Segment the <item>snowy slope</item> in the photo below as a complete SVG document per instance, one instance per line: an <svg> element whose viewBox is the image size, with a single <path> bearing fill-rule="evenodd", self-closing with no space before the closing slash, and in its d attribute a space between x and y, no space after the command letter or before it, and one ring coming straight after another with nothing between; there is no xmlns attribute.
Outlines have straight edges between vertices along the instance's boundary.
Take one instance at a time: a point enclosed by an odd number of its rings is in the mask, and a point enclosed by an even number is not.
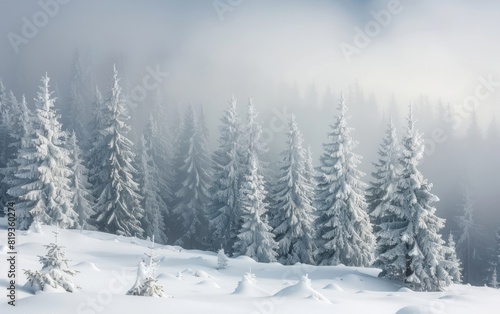
<svg viewBox="0 0 500 314"><path fill-rule="evenodd" d="M23 287L26 279L21 269L40 270L37 255L45 254L44 245L53 242L54 227L42 226L42 234L17 232L18 264L17 305L15 311L8 305L5 295L7 280L7 271L5 267L6 249L0 246L0 285L2 289L0 313L35 313L40 314L77 313L81 314L102 313L120 314L127 313L150 313L159 311L169 313L194 313L201 311L208 313L400 313L497 313L500 305L500 291L489 288L455 285L441 293L419 293L410 291L393 282L376 277L378 269L347 267L321 267L304 265L284 266L277 263L266 264L258 263L247 257L231 258L227 269L217 270L217 257L215 253L192 250L188 251L172 246L158 246L157 253L161 259L157 280L164 284L166 293L173 297L163 299L125 295L135 282L137 264L148 250L149 242L97 232L62 230L59 243L66 247L67 256L71 261L70 266L80 271L74 281L82 288L74 294L57 292L33 294L28 287ZM0 220L0 245L5 245L7 234L4 220ZM250 278L242 276L251 271L255 276L256 282Z"/></svg>

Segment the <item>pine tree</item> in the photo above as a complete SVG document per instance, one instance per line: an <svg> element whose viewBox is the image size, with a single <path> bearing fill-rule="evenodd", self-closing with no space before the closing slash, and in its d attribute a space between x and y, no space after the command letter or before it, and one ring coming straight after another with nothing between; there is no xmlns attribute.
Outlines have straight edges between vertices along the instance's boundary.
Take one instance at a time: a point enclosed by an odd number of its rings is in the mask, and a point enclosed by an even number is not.
<svg viewBox="0 0 500 314"><path fill-rule="evenodd" d="M497 278L497 268L495 263L491 269L491 273L490 278L488 284L489 287L497 289L499 288L500 284Z"/></svg>
<svg viewBox="0 0 500 314"><path fill-rule="evenodd" d="M364 193L365 184L360 179L364 174L357 169L361 157L355 154L353 150L357 143L353 141L350 135L352 128L347 126L347 109L342 95L339 106L340 114L333 125L331 131L328 135L331 142L323 145L324 151L320 159L320 165L318 169L317 186L315 197L317 209L319 213L316 223L319 241L316 260L323 265L332 265L343 264L353 266L369 266L372 262L375 243L371 225L366 210L367 206Z"/></svg>
<svg viewBox="0 0 500 314"><path fill-rule="evenodd" d="M137 276L136 281L134 285L127 293L127 295L149 296L152 297L165 297L164 288L162 284L160 284L156 278L156 271L158 267L159 258L154 249L154 235L152 239L151 253L146 255L149 259L149 263L147 264L141 260L138 265Z"/></svg>
<svg viewBox="0 0 500 314"><path fill-rule="evenodd" d="M69 142L69 148L71 155L72 163L71 168L73 175L71 178L71 187L73 194L72 204L74 209L78 215L79 224L82 229L89 230L95 230L95 227L90 222L90 217L95 213L92 208L95 201L92 196L91 186L88 181L88 171L83 162L82 157L82 153L77 140L76 134L73 130Z"/></svg>
<svg viewBox="0 0 500 314"><path fill-rule="evenodd" d="M307 172L307 160L306 152L302 146L303 139L293 115L292 115L289 126L288 138L286 150L282 152L283 160L281 164L279 177L273 191L275 202L273 206L271 223L278 245L279 261L284 264L292 265L299 262L310 264L314 263L313 256L314 248L313 209L312 205L313 191L313 187L310 180L311 174Z"/></svg>
<svg viewBox="0 0 500 314"><path fill-rule="evenodd" d="M96 213L93 217L99 229L103 231L126 236L142 236L143 232L140 221L143 215L143 210L140 205L141 197L138 193L139 188L134 178L137 172L133 164L134 156L132 149L133 143L125 136L130 128L126 123L128 119L120 88L118 74L114 67L113 80L113 85L104 103L105 108L101 133L103 137L102 140L105 144L103 153L97 163L101 167L93 174L100 179L93 181L102 182L93 188L97 197Z"/></svg>
<svg viewBox="0 0 500 314"><path fill-rule="evenodd" d="M89 126L90 131L89 140L86 144L87 151L86 158L86 162L89 173L89 181L94 187L102 184L106 178L102 177L107 173L101 171L104 165L103 162L105 159L105 153L107 149L107 144L105 136L102 131L106 128L104 118L106 114L105 105L97 85L94 91L94 99L92 103L92 108L93 116ZM99 195L94 195L95 200Z"/></svg>
<svg viewBox="0 0 500 314"><path fill-rule="evenodd" d="M500 288L500 282L498 279L497 275L498 267L500 264L500 227L499 227L495 235L495 241L496 239L495 247L492 258L490 262L489 273L486 279L486 282L487 286L494 288Z"/></svg>
<svg viewBox="0 0 500 314"><path fill-rule="evenodd" d="M65 118L64 123L68 130L76 131L77 137L80 141L85 142L89 139L89 133L86 127L89 122L90 115L88 110L91 99L90 75L87 67L77 48L73 56L73 63L70 75L69 86L69 94L67 97L65 112L64 117Z"/></svg>
<svg viewBox="0 0 500 314"><path fill-rule="evenodd" d="M384 138L378 152L379 158L378 163L374 163L375 169L371 176L376 180L370 182L370 186L367 191L368 211L372 219L377 246L375 251L376 259L374 266L381 267L388 262L382 255L392 247L397 239L397 234L392 233L390 229L392 226L393 215L389 214L391 210L392 202L395 196L395 192L399 178L398 146L395 127L391 119Z"/></svg>
<svg viewBox="0 0 500 314"><path fill-rule="evenodd" d="M450 284L452 279L444 266L443 260L447 250L441 237L438 233L444 225L444 219L438 218L435 214L436 209L430 205L439 199L430 192L432 185L427 182L417 168L419 161L423 158L424 148L422 135L415 129L413 115L410 107L407 130L402 141L402 149L399 161L401 171L392 205L386 211L385 222L380 226L394 242L387 242L387 249L378 256L378 263L382 269L381 276L402 281L411 288L418 291L437 291Z"/></svg>
<svg viewBox="0 0 500 314"><path fill-rule="evenodd" d="M13 158L8 161L5 168L0 169L0 173L2 174L2 194L6 193L5 197L10 197L7 192L10 187L19 185L25 181L25 179L18 178L16 174L18 170L19 152L21 148L30 148L33 142L31 137L32 129L31 123L33 118L31 111L27 107L24 95L21 102L17 102L12 92L10 95L10 103L13 109L17 107L19 111L11 130L11 136L12 142L10 145L13 150ZM18 208L16 211L16 219L19 229L27 229L32 221L32 218L27 208Z"/></svg>
<svg viewBox="0 0 500 314"><path fill-rule="evenodd" d="M209 196L210 164L208 148L208 135L205 131L206 127L202 116L196 115L192 106L189 106L185 114L181 139L180 149L177 155L176 182L178 182L178 186L175 193L177 199L177 203L173 210L179 217L181 224L180 237L175 243L186 248L205 248L207 245L208 232L206 220L205 205L208 201Z"/></svg>
<svg viewBox="0 0 500 314"><path fill-rule="evenodd" d="M227 256L226 256L223 248L222 248L220 249L219 250L217 256L218 265L217 269L226 269L228 265L228 260Z"/></svg>
<svg viewBox="0 0 500 314"><path fill-rule="evenodd" d="M166 205L160 195L159 173L159 169L153 158L154 144L153 145L154 128L154 124L151 118L141 139L141 151L139 164L140 174L140 180L141 194L143 197L142 206L144 209L144 215L142 223L145 228L145 236L154 237L160 243L167 244L167 237L165 234L165 227L164 218L166 211Z"/></svg>
<svg viewBox="0 0 500 314"><path fill-rule="evenodd" d="M1 204L6 204L8 201L7 189L11 186L7 185L8 177L13 175L16 170L14 158L16 158L18 149L19 149L22 129L20 123L21 116L18 102L11 90L9 100L5 95L5 91L0 79L0 106L1 110L0 115L0 200ZM0 211L0 217L3 216L3 211Z"/></svg>
<svg viewBox="0 0 500 314"><path fill-rule="evenodd" d="M239 195L240 179L239 146L238 144L241 140L240 122L236 108L236 101L233 97L228 108L224 112L221 121L219 143L219 147L214 153L212 158L213 170L213 178L210 190L211 196L208 215L213 242L212 248L222 245L225 251L231 253L239 231L241 227L240 194Z"/></svg>
<svg viewBox="0 0 500 314"><path fill-rule="evenodd" d="M457 222L460 232L457 244L457 248L463 267L463 275L464 283L471 283L475 281L474 274L475 260L476 258L475 247L477 243L479 231L479 226L474 221L473 215L474 213L474 206L471 194L466 187L464 196L464 200L462 208L462 214L457 217Z"/></svg>
<svg viewBox="0 0 500 314"><path fill-rule="evenodd" d="M35 291L44 291L47 285L56 288L60 287L69 292L73 292L80 287L73 283L73 278L78 272L74 270L71 270L68 266L69 261L66 257L66 254L64 248L58 244L58 236L59 232L57 228L54 233L56 242L45 246L47 249L47 254L44 256L39 256L39 260L42 265L41 271L37 271L25 270L24 272L31 287L33 287Z"/></svg>
<svg viewBox="0 0 500 314"><path fill-rule="evenodd" d="M275 241L266 217L267 205L264 200L266 194L263 177L258 174L258 170L257 161L250 155L250 172L244 176L240 192L241 201L242 225L236 242L233 249L236 255L245 255L250 257L259 262L271 262L276 261L276 250L278 246Z"/></svg>
<svg viewBox="0 0 500 314"><path fill-rule="evenodd" d="M10 138L11 124L11 113L6 91L2 81L0 77L0 168L4 168L8 160L8 154Z"/></svg>
<svg viewBox="0 0 500 314"><path fill-rule="evenodd" d="M151 135L153 146L152 154L153 160L158 168L159 178L159 188L161 197L169 210L171 207L167 205L174 205L174 196L173 191L175 176L174 177L175 171L173 164L174 157L173 144L173 137L171 133L170 126L171 121L169 120L170 116L166 114L165 101L160 96L158 90L154 105L154 118L151 114L149 122L152 126L152 134ZM172 214L170 211L164 212L165 221L170 221ZM167 226L166 234L170 234L169 226Z"/></svg>
<svg viewBox="0 0 500 314"><path fill-rule="evenodd" d="M456 251L456 246L455 242L453 238L453 234L450 232L446 246L446 250L443 263L444 263L444 267L448 273L451 277L453 282L458 284L462 282L461 268L460 261L457 256Z"/></svg>
<svg viewBox="0 0 500 314"><path fill-rule="evenodd" d="M27 216L28 211L32 218L47 224L57 224L64 228L78 228L78 215L73 209L71 203L73 194L69 187L72 174L70 167L71 159L65 142L66 134L61 129L61 125L58 120L59 116L54 112L54 101L49 90L49 79L46 74L42 79L42 83L36 99L36 111L32 125L34 130L26 134L16 160L18 167L14 177L20 179L16 186L11 187L8 192L16 201L17 208L21 213L19 229L27 229L31 221Z"/></svg>

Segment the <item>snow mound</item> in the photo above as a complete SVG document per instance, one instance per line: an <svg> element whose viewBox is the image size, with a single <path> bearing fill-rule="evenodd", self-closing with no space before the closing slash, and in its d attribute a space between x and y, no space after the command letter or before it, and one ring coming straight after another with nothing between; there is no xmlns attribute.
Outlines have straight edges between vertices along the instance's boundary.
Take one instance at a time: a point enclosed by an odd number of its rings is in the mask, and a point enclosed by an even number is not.
<svg viewBox="0 0 500 314"><path fill-rule="evenodd" d="M88 262L84 261L86 262L81 262L75 265L75 269L76 268L80 271L84 270L85 271L89 270L94 271L100 271L100 270L95 264L91 262Z"/></svg>
<svg viewBox="0 0 500 314"><path fill-rule="evenodd" d="M170 274L160 273L161 274L157 275L156 279L173 279L177 280L182 279L178 277Z"/></svg>
<svg viewBox="0 0 500 314"><path fill-rule="evenodd" d="M211 278L213 277L206 272L201 270L196 270L193 275L196 277L203 278Z"/></svg>
<svg viewBox="0 0 500 314"><path fill-rule="evenodd" d="M322 288L326 290L340 291L344 291L340 286L334 283L331 283L326 285Z"/></svg>
<svg viewBox="0 0 500 314"><path fill-rule="evenodd" d="M213 288L221 288L216 282L209 280L203 280L196 284L198 285L205 286Z"/></svg>
<svg viewBox="0 0 500 314"><path fill-rule="evenodd" d="M274 296L281 297L306 298L307 298L328 303L331 303L327 298L317 291L311 287L311 281L306 273L306 275L301 277L300 281L296 284L292 286L284 288L275 294Z"/></svg>
<svg viewBox="0 0 500 314"><path fill-rule="evenodd" d="M430 312L428 306L407 306L397 311L396 314L427 314Z"/></svg>
<svg viewBox="0 0 500 314"><path fill-rule="evenodd" d="M238 282L238 284L236 288L232 294L235 295L240 295L256 297L269 296L269 294L265 291L256 285L257 282L255 278L255 274L250 273L246 273L242 278L242 280Z"/></svg>
<svg viewBox="0 0 500 314"><path fill-rule="evenodd" d="M412 292L414 291L406 287L403 287L399 289L398 292Z"/></svg>

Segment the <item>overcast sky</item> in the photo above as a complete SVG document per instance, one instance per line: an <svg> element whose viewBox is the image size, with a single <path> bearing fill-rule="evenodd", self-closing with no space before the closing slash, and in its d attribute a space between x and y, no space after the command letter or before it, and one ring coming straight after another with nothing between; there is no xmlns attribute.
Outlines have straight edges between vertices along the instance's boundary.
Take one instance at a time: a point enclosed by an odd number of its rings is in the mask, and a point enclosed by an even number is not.
<svg viewBox="0 0 500 314"><path fill-rule="evenodd" d="M12 33L23 37L22 30L26 20L32 21L42 9L35 0L12 1L0 0L0 74L9 87L19 92L36 87L42 74L46 71L59 82L65 80L75 46L91 54L96 78L104 83L109 81L110 63L125 61L129 73L141 77L147 65L159 65L171 74L167 83L186 101L211 103L227 100L234 91L247 97L263 83L296 82L301 90L313 82L321 91L326 85L338 92L357 80L366 89L374 92L383 104L393 92L404 107L421 94L458 103L474 92L479 76L493 75L500 82L500 41L497 34L500 27L500 1L430 0L401 0L388 21L369 37L369 43L347 59L341 48L342 43L355 46L356 27L363 30L377 21L372 12L389 11L393 1L334 1L196 0L151 0L143 1L121 0L63 0L57 13L42 27L37 27L38 34L25 43L12 45ZM493 103L499 103L500 93L494 93L481 109L483 115L493 112ZM45 3L53 0L40 0Z"/></svg>

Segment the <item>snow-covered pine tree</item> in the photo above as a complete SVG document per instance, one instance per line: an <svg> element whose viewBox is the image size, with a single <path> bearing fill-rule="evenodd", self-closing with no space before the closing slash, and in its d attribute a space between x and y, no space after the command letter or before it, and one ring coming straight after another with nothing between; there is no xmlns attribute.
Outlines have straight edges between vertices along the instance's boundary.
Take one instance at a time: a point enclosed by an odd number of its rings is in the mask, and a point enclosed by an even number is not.
<svg viewBox="0 0 500 314"><path fill-rule="evenodd" d="M463 279L464 283L471 283L475 282L478 273L474 271L476 260L476 256L475 247L477 244L479 233L479 226L474 221L474 205L473 200L468 188L466 186L464 196L464 201L462 207L462 211L461 215L457 217L457 222L459 229L459 237L457 243L457 249L463 268Z"/></svg>
<svg viewBox="0 0 500 314"><path fill-rule="evenodd" d="M32 138L32 113L27 107L24 95L21 102L18 102L11 91L10 98L11 112L15 114L13 123L11 128L10 139L13 141L9 144L13 150L13 155L4 168L0 169L0 173L2 174L2 192L7 199L11 197L7 192L10 187L16 186L26 181L27 180L16 177L19 159L18 158L20 149L25 148L32 147L33 143ZM16 220L19 228L23 230L28 228L32 221L32 217L27 208L20 208L16 210Z"/></svg>
<svg viewBox="0 0 500 314"><path fill-rule="evenodd" d="M81 229L88 230L95 230L95 226L91 225L90 218L95 213L93 209L95 201L92 194L92 188L88 181L88 171L83 162L82 157L82 153L78 143L76 133L73 131L69 139L69 148L71 155L72 162L71 167L73 174L71 178L71 187L73 194L72 204L74 209L78 215L79 224Z"/></svg>
<svg viewBox="0 0 500 314"><path fill-rule="evenodd" d="M391 231L393 227L394 215L390 214L391 208L399 178L399 146L397 141L396 132L392 119L391 119L386 131L386 135L378 151L379 158L377 163L374 163L375 170L372 174L374 181L370 181L370 186L367 190L368 211L374 226L374 232L376 239L375 261L374 266L383 268L383 265L391 264L386 258L392 259L392 257L384 254L391 249L398 240L399 235Z"/></svg>
<svg viewBox="0 0 500 314"><path fill-rule="evenodd" d="M238 233L241 227L240 197L239 190L240 182L239 143L242 137L241 132L240 120L237 113L236 105L236 101L233 97L228 108L225 110L221 119L219 142L219 146L213 154L212 158L213 170L213 178L210 190L210 194L211 198L208 213L209 222L213 240L212 247L214 249L221 245L227 253L233 254L233 246L237 239Z"/></svg>
<svg viewBox="0 0 500 314"><path fill-rule="evenodd" d="M390 205L393 198L393 193L396 187L399 176L398 167L399 169L398 158L398 141L396 135L396 129L391 118L387 129L386 134L378 151L378 162L373 163L375 170L372 174L374 181L370 181L369 187L367 191L366 199L368 204L368 211L370 214L374 225L374 229L377 229L381 222L379 218L383 216L384 210L386 208ZM378 241L379 236L377 236Z"/></svg>
<svg viewBox="0 0 500 314"><path fill-rule="evenodd" d="M443 262L444 263L444 267L448 273L451 277L453 282L458 284L462 282L461 267L460 261L457 256L456 251L456 245L452 233L450 232L446 246L446 250Z"/></svg>
<svg viewBox="0 0 500 314"><path fill-rule="evenodd" d="M343 96L341 96L339 106L340 113L328 134L330 142L323 145L324 151L320 158L320 166L318 167L317 186L315 194L316 207L318 211L318 217L315 223L317 227L318 240L316 257L316 261L323 265L332 265L343 264L353 266L368 266L372 264L375 242L365 200L364 189L366 185L360 180L364 174L356 168L360 163L361 157L355 154L353 150L357 144L351 137L352 128L347 126L347 109Z"/></svg>
<svg viewBox="0 0 500 314"><path fill-rule="evenodd" d="M23 130L19 128L18 120L20 119L19 105L11 90L10 95L10 100L6 97L4 88L0 78L0 150L0 200L1 204L6 204L8 201L7 191L10 185L3 183L7 176L15 172L14 161L16 157L19 146L20 138L19 134ZM0 217L3 217L4 211L0 210Z"/></svg>
<svg viewBox="0 0 500 314"><path fill-rule="evenodd" d="M169 210L170 208L168 205L174 205L174 197L172 187L174 187L175 174L175 170L173 166L174 154L173 147L173 137L170 131L170 123L169 116L166 111L166 101L160 95L158 90L153 107L154 111L154 118L151 113L149 122L153 127L151 128L152 134L153 149L152 154L153 160L158 168L159 174L159 188L161 197ZM170 221L171 212L168 211L164 214L166 221ZM170 234L169 226L168 223L166 232L167 236Z"/></svg>
<svg viewBox="0 0 500 314"><path fill-rule="evenodd" d="M237 255L245 255L250 257L259 262L272 262L276 260L278 244L275 242L273 234L267 220L267 205L264 201L266 193L263 178L258 172L257 160L250 154L250 172L244 176L240 190L242 226L238 235L238 239L234 245L233 251Z"/></svg>
<svg viewBox="0 0 500 314"><path fill-rule="evenodd" d="M301 133L298 128L294 115L292 115L289 124L287 147L282 153L283 159L280 166L279 175L276 184L272 190L274 202L273 207L271 211L272 215L270 222L277 242L279 246L278 251L279 256L278 260L282 263L292 265L299 262L309 264L314 264L313 254L315 250L314 241L314 233L313 224L314 220L312 203L313 197L313 187L311 181L311 174L307 172L307 160L306 152L302 146L303 139Z"/></svg>
<svg viewBox="0 0 500 314"><path fill-rule="evenodd" d="M105 135L101 132L105 129L105 123L104 118L106 114L106 107L105 105L98 87L96 85L94 92L94 99L92 103L92 109L93 115L89 125L90 130L89 141L85 143L86 151L86 164L89 171L88 177L91 184L93 187L100 185L105 179L105 173L101 171L103 167L103 162L105 159L104 155L107 147L107 143L105 139ZM95 200L99 195L94 195Z"/></svg>
<svg viewBox="0 0 500 314"><path fill-rule="evenodd" d="M92 217L100 230L120 235L142 237L143 231L140 221L144 211L140 205L141 198L138 185L134 177L137 171L133 164L135 155L132 151L133 144L126 136L130 128L127 124L128 116L126 112L125 104L122 98L118 75L115 66L113 72L113 84L104 104L104 114L102 118L101 140L104 144L102 156L100 153L96 164L101 167L94 174L101 183L93 187L97 197L96 214Z"/></svg>
<svg viewBox="0 0 500 314"><path fill-rule="evenodd" d="M53 288L62 288L68 292L73 292L80 287L73 283L73 277L79 272L68 268L68 260L64 248L58 244L58 236L59 232L57 228L54 234L55 234L55 242L45 246L47 249L47 254L44 256L39 256L39 260L42 265L42 269L39 271L25 270L24 272L31 287L36 291L43 291L46 289L47 285Z"/></svg>
<svg viewBox="0 0 500 314"><path fill-rule="evenodd" d="M496 264L493 264L491 270L491 274L489 277L488 286L492 288L498 289L500 286L500 282L498 281L497 274L497 269Z"/></svg>
<svg viewBox="0 0 500 314"><path fill-rule="evenodd" d="M226 256L223 248L221 247L218 252L217 257L218 265L217 269L226 269L228 265L228 260L227 256Z"/></svg>
<svg viewBox="0 0 500 314"><path fill-rule="evenodd" d="M204 121L200 116L195 113L194 109L190 104L185 113L183 123L183 128L180 137L180 143L176 158L176 177L177 187L175 191L175 196L177 200L176 204L173 210L180 221L180 235L175 243L186 248L206 248L208 244L208 231L206 219L205 208L209 198L209 193L208 193L211 168L208 149L208 139L205 130Z"/></svg>
<svg viewBox="0 0 500 314"><path fill-rule="evenodd" d="M424 152L424 147L421 133L417 131L414 125L415 121L410 106L407 129L402 141L402 148L399 160L401 171L400 178L398 182L392 204L386 211L386 216L391 218L387 222L382 224L381 228L386 231L394 242L387 244L387 250L379 255L380 266L383 270L381 275L388 278L399 280L407 284L411 289L419 291L437 291L450 284L452 279L444 266L443 260L447 250L439 232L443 228L445 220L437 217L435 213L436 209L431 204L439 199L430 192L432 185L425 180L417 168Z"/></svg>
<svg viewBox="0 0 500 314"><path fill-rule="evenodd" d="M4 168L8 160L8 154L10 138L11 120L12 113L10 112L11 106L9 106L7 94L1 78L0 79L0 168Z"/></svg>
<svg viewBox="0 0 500 314"><path fill-rule="evenodd" d="M50 225L58 224L61 228L78 228L78 215L73 209L71 202L73 194L70 188L70 180L72 173L70 167L71 161L69 151L67 150L66 135L61 129L61 125L58 121L59 117L54 111L54 101L49 90L49 79L46 74L41 80L42 84L36 98L36 109L33 124L33 132L28 133L27 138L23 139L26 143L20 148L17 160L18 168L15 176L20 179L17 185L10 188L8 192L16 201L17 208L21 212L29 212L33 218ZM25 229L29 227L29 220L25 220L18 228Z"/></svg>
<svg viewBox="0 0 500 314"><path fill-rule="evenodd" d="M500 226L495 234L495 238L496 242L495 243L493 255L489 264L488 274L486 280L486 285L493 288L500 288L500 282L498 279L497 275L498 271L498 267L500 264Z"/></svg>
<svg viewBox="0 0 500 314"><path fill-rule="evenodd" d="M165 225L164 218L166 211L166 205L160 194L160 174L159 169L153 158L154 144L153 145L154 127L154 122L151 116L141 139L141 148L139 164L140 176L139 182L142 196L142 206L144 209L144 214L142 222L145 230L145 236L154 237L160 243L167 244L167 237L165 234Z"/></svg>
<svg viewBox="0 0 500 314"><path fill-rule="evenodd" d="M152 238L151 254L145 254L149 259L148 265L144 261L140 261L138 265L137 276L136 281L133 286L127 293L127 295L149 296L154 297L165 297L164 288L162 284L160 284L156 278L156 271L158 267L159 258L154 249L154 235Z"/></svg>

